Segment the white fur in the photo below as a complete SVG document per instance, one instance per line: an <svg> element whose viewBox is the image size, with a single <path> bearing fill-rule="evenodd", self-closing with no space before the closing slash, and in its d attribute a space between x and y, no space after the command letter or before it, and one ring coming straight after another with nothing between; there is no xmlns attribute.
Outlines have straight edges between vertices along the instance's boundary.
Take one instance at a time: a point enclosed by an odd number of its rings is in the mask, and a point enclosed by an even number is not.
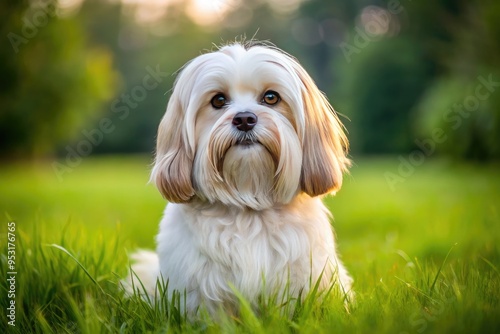
<svg viewBox="0 0 500 334"><path fill-rule="evenodd" d="M320 279L320 290L337 283L339 290L349 295L352 281L337 254L328 211L320 199L322 195L337 191L341 187L342 175L350 163L346 157L347 143L342 126L330 105L309 76L296 60L274 47L234 44L196 58L186 65L178 77L167 110L159 128L156 159L151 178L170 202L166 207L157 238L158 261L152 253L139 253L132 268L141 280L148 294L155 295L155 276L168 282L168 292L179 291L186 294L186 306L189 312L195 312L201 304L214 313L221 307L229 309L237 306L234 288L252 303L262 294L286 294L293 298L306 292ZM243 111L253 112L258 118L256 126L249 132L238 131L232 122L236 114ZM282 100L272 106L262 102L263 93L270 90L277 92ZM210 101L218 92L226 95L229 104L220 109L213 108ZM251 145L238 144L243 140L251 140Z"/></svg>

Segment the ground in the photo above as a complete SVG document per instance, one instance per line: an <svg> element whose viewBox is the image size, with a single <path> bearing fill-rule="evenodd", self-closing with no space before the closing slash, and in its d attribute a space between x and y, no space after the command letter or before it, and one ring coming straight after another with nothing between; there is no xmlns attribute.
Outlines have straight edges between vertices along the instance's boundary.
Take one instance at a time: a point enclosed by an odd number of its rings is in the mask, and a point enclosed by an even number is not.
<svg viewBox="0 0 500 334"><path fill-rule="evenodd" d="M3 164L0 168L1 264L1 296L0 332L15 333L87 333L114 332L135 333L172 331L177 332L328 333L337 332L404 333L500 333L500 166L457 163L445 160L429 160L401 167L405 157L354 158L355 163L339 194L325 199L334 216L333 224L343 260L355 281L356 301L347 312L335 296L310 296L290 316L282 312L283 306L264 300L257 311L244 306L239 316L223 316L215 320L203 315L197 321L187 321L179 309L179 298L162 299L154 308L138 299L125 298L117 283L128 272L128 253L138 248L152 248L165 201L148 181L151 158L142 156L126 157L89 157L58 175L50 162ZM14 300L15 312L8 310Z"/></svg>

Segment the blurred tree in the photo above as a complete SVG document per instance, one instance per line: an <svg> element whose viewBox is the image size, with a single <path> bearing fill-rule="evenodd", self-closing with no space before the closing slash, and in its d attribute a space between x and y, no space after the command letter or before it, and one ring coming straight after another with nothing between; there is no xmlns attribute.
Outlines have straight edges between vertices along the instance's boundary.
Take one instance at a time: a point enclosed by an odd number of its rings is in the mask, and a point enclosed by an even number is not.
<svg viewBox="0 0 500 334"><path fill-rule="evenodd" d="M11 0L2 2L0 6L0 35L7 37L0 52L0 157L15 157L30 158L52 153L58 143L74 138L79 127L101 111L102 103L112 97L119 75L112 69L112 54L104 48L89 45L80 21L75 17L59 17L58 12L57 1L35 2Z"/></svg>
<svg viewBox="0 0 500 334"><path fill-rule="evenodd" d="M314 0L284 1L280 0L212 2L216 8L227 6L227 12L193 13L194 0L169 2L168 7L160 7L158 2L84 0L81 7L73 10L73 15L57 15L56 0L40 1L7 1L0 3L1 32L8 44L0 50L0 156L50 154L56 145L63 156L69 146L75 148L104 117L112 122L114 129L92 148L92 152L152 152L158 123L164 112L177 70L187 61L216 44L237 39L241 36L270 41L299 59L339 112L349 116L351 121L345 120L353 150L358 153L393 153L419 148L418 139L427 138L439 127L450 139L435 150L458 157L499 157L500 136L500 100L495 83L499 82L500 52L500 2L492 0L383 1L377 0L330 1ZM455 103L463 103L480 82L480 76L495 90L468 117L462 116L460 129L452 128L457 123L445 120ZM146 87L143 80L157 71L155 85ZM122 82L112 68L112 58ZM378 32L388 22L388 31ZM374 8L381 16L369 14ZM212 24L202 24L207 17Z"/></svg>
<svg viewBox="0 0 500 334"><path fill-rule="evenodd" d="M500 72L493 72L496 74L481 75L476 78L465 78L460 75L456 75L436 81L427 91L416 110L417 120L415 128L418 137L417 141L421 143L419 147L425 154L429 155L435 152L449 155L456 158L462 158L482 160L496 158L500 158L500 118L498 106L500 105Z"/></svg>
<svg viewBox="0 0 500 334"><path fill-rule="evenodd" d="M500 46L500 22L498 18L500 14L500 2L491 0L465 2L441 2L435 12L428 14L435 16L439 14L435 21L446 22L446 38L437 38L429 34L427 43L434 45L435 56L443 72L429 88L415 111L416 122L415 133L422 138L432 139L433 132L442 130L447 138L441 142L435 142L435 151L457 158L476 159L483 160L500 158ZM422 11L421 4L414 4L418 14Z"/></svg>
<svg viewBox="0 0 500 334"><path fill-rule="evenodd" d="M410 117L410 112L418 100L429 80L429 70L418 47L413 41L399 38L382 40L368 44L346 67L341 65L347 59L339 58L336 64L341 70L340 75L342 79L338 89L340 90L338 103L341 111L345 113L351 120L346 125L350 132L353 150L358 152L371 153L383 153L404 152L412 148L412 137Z"/></svg>
<svg viewBox="0 0 500 334"><path fill-rule="evenodd" d="M376 39L363 29L363 23L369 25L375 23L363 17L363 10L352 22L351 41L358 41L343 49L344 59L337 59L333 68L341 69L339 77L340 92L332 89L332 96L338 96L339 109L350 117L352 121L347 123L354 151L364 153L390 153L421 149L423 142L430 144L422 150L446 154L459 158L491 159L500 157L500 50L500 20L500 3L491 0L457 1L442 0L430 2L409 2L395 1L384 4L373 2L385 10L392 10L391 15L400 21L400 29L396 35ZM480 90L482 96L477 96L476 89Z"/></svg>

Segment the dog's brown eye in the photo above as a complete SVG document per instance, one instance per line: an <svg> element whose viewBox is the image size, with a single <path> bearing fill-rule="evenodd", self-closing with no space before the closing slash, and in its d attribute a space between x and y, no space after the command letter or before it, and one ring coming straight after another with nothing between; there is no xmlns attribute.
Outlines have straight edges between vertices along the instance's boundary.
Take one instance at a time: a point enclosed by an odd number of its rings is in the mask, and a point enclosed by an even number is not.
<svg viewBox="0 0 500 334"><path fill-rule="evenodd" d="M217 109L220 109L225 106L227 102L226 98L224 94L218 93L220 94L217 94L212 98L211 103L212 106Z"/></svg>
<svg viewBox="0 0 500 334"><path fill-rule="evenodd" d="M267 104L269 105L273 105L277 104L280 100L280 97L278 93L273 91L267 91L264 95L262 102Z"/></svg>

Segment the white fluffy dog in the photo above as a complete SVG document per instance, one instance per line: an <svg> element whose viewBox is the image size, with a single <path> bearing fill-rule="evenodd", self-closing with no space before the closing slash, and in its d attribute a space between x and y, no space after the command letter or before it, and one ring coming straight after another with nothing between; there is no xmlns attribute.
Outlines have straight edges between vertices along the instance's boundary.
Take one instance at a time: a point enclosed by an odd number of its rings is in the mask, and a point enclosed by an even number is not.
<svg viewBox="0 0 500 334"><path fill-rule="evenodd" d="M194 313L201 305L213 313L221 308L233 310L237 305L236 290L251 303L257 301L259 296L273 294L295 297L302 296L317 283L322 290L335 284L340 292L349 298L352 281L337 254L329 213L319 197L337 191L341 186L343 173L349 164L346 154L348 144L342 126L333 109L307 73L295 59L273 46L237 43L197 57L187 64L178 75L166 112L159 126L156 159L151 178L168 202L157 238L157 253L141 252L135 254L132 269L150 295L154 296L158 277L168 283L168 292L179 291L185 298L186 311Z"/></svg>

